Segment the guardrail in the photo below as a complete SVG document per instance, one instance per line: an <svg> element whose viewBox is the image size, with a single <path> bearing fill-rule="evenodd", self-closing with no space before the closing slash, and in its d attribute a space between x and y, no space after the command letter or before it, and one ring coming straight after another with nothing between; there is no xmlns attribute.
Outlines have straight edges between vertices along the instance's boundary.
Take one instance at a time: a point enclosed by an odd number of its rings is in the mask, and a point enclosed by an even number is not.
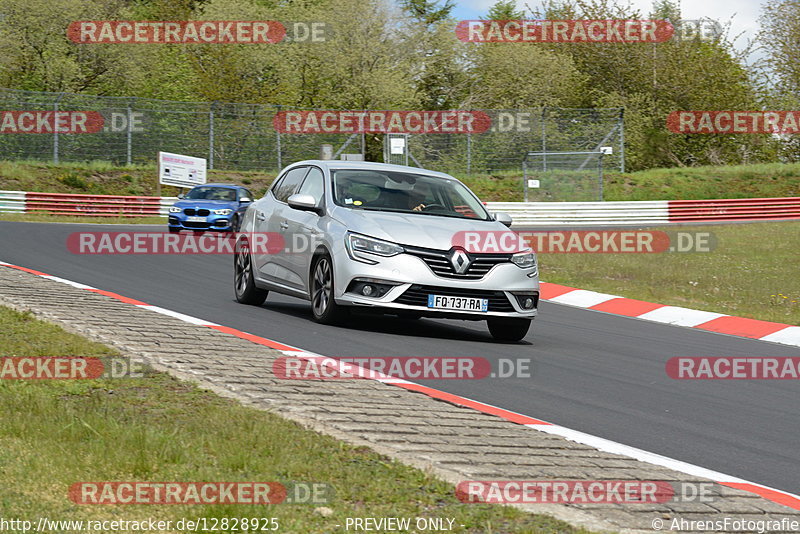
<svg viewBox="0 0 800 534"><path fill-rule="evenodd" d="M654 225L693 222L719 222L800 219L800 197L777 198L655 201L563 202L490 202L486 204L489 211L504 211L514 219L514 226L580 225L587 226L620 224L631 225ZM168 208L178 199L175 197L156 197L70 194L10 191L0 191L0 212L27 213L39 213L104 217L122 217L167 216Z"/></svg>
<svg viewBox="0 0 800 534"><path fill-rule="evenodd" d="M511 215L515 226L579 225L584 226L623 224L627 225L670 224L693 222L726 222L800 219L800 197L781 198L653 201L597 202L541 202L515 203L489 202L486 207L491 211L502 211Z"/></svg>
<svg viewBox="0 0 800 534"><path fill-rule="evenodd" d="M178 199L175 197L158 197L70 194L11 191L0 191L0 212L29 213L42 213L54 215L88 216L99 217L129 217L166 216L169 208Z"/></svg>

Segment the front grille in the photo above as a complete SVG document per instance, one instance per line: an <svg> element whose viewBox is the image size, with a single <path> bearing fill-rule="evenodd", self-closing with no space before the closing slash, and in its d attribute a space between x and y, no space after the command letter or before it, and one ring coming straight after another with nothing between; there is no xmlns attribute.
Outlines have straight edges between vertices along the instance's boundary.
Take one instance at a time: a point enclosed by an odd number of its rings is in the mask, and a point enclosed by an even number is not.
<svg viewBox="0 0 800 534"><path fill-rule="evenodd" d="M206 216L210 215L210 211L207 209L200 209L196 210L193 208L186 208L188 209L184 209L184 211L185 215L190 216Z"/></svg>
<svg viewBox="0 0 800 534"><path fill-rule="evenodd" d="M189 228L206 229L210 227L209 223L205 222L193 222L185 221L187 222L183 222L183 226L187 228Z"/></svg>
<svg viewBox="0 0 800 534"><path fill-rule="evenodd" d="M509 301L504 292L500 291L493 291L453 288L417 285L415 284L410 287L399 297L394 302L407 305L420 306L427 307L428 299L428 295L433 294L447 296L483 298L488 298L488 311L493 312L514 312L515 310L513 306Z"/></svg>
<svg viewBox="0 0 800 534"><path fill-rule="evenodd" d="M459 279L481 279L495 266L502 263L510 262L511 254L483 254L473 253L467 255L471 261L469 268L462 274L457 274L451 263L449 255L451 251L445 251L416 247L404 246L406 253L418 257L424 261L432 271L438 276L446 278Z"/></svg>

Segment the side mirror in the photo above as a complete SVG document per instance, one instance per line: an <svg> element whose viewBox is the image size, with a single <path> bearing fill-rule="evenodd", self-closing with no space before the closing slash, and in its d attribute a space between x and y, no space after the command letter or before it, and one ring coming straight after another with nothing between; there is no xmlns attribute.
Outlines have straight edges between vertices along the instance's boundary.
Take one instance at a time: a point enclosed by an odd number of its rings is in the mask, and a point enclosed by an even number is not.
<svg viewBox="0 0 800 534"><path fill-rule="evenodd" d="M244 196L240 198L240 203L247 203L252 202L252 199L250 197Z"/></svg>
<svg viewBox="0 0 800 534"><path fill-rule="evenodd" d="M176 197L179 199L184 199L185 197L186 196L182 193L181 193Z"/></svg>
<svg viewBox="0 0 800 534"><path fill-rule="evenodd" d="M512 218L509 214L502 212L496 212L493 214L496 221L500 222L506 226L510 228L512 224Z"/></svg>
<svg viewBox="0 0 800 534"><path fill-rule="evenodd" d="M295 209L306 211L310 211L320 214L322 209L317 206L317 200L312 195L304 194L293 194L288 198L287 202L289 206Z"/></svg>

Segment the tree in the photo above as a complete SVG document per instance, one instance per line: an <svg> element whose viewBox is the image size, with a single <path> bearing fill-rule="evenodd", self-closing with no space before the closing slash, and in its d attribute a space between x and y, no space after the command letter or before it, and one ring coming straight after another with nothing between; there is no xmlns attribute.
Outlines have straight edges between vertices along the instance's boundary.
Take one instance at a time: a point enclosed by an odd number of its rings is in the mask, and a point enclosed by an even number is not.
<svg viewBox="0 0 800 534"><path fill-rule="evenodd" d="M524 18L524 12L518 9L517 8L515 0L497 0L497 2L492 6L487 14L486 20L518 20Z"/></svg>

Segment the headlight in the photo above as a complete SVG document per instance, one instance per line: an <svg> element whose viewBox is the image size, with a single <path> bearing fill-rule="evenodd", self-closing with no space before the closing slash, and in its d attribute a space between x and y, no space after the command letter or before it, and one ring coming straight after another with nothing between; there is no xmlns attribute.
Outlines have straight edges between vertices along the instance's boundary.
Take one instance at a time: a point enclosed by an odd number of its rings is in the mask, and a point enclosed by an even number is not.
<svg viewBox="0 0 800 534"><path fill-rule="evenodd" d="M220 209L216 210L212 210L215 215L219 215L226 216L224 215L229 215L234 211L231 209Z"/></svg>
<svg viewBox="0 0 800 534"><path fill-rule="evenodd" d="M182 208L173 206L169 208L169 212L172 213L180 213L182 210Z"/></svg>
<svg viewBox="0 0 800 534"><path fill-rule="evenodd" d="M519 267L524 269L531 268L536 266L536 254L532 251L528 251L515 254L511 257L511 261Z"/></svg>
<svg viewBox="0 0 800 534"><path fill-rule="evenodd" d="M375 255L387 257L393 256L404 252L403 247L393 243L353 233L348 233L346 242L348 251L353 259L375 263L375 261L369 255Z"/></svg>

